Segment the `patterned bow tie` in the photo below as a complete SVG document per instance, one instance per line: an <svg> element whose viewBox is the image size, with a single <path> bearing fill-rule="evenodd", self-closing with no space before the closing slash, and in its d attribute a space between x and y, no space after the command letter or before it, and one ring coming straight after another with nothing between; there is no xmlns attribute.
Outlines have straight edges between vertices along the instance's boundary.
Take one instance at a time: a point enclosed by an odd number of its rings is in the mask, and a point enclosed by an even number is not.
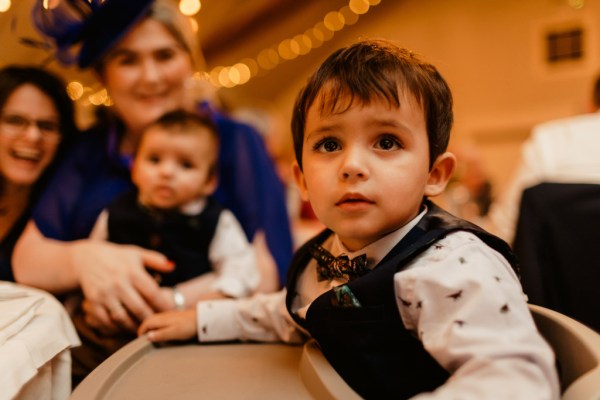
<svg viewBox="0 0 600 400"><path fill-rule="evenodd" d="M318 280L321 281L334 278L344 278L351 279L363 275L368 271L366 254L359 255L351 260L345 255L335 257L328 251L318 244L315 244L309 248L310 255L317 260L317 268Z"/></svg>

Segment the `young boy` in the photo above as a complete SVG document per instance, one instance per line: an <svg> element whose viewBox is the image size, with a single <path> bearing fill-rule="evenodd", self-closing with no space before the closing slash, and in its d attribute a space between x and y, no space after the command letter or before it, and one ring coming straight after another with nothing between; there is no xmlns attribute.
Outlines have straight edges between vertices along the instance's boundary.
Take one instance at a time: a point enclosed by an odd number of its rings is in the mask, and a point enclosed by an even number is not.
<svg viewBox="0 0 600 400"><path fill-rule="evenodd" d="M142 132L130 173L137 190L120 195L99 217L90 236L93 240L108 240L115 243L136 245L163 253L174 265L172 272L153 275L163 288L161 294L174 310L192 307L201 299L248 297L258 287L260 275L254 250L233 213L219 205L211 196L217 185L216 167L219 144L219 137L210 118L180 110L165 114ZM105 359L134 338L137 326L118 326L110 319L116 317L117 312L127 312L119 303L105 317L103 331L94 329L95 323L89 318L100 318L98 309L90 316L89 309L95 305L84 301L72 314L73 321L82 340L82 346L73 350L73 381L78 382Z"/></svg>
<svg viewBox="0 0 600 400"><path fill-rule="evenodd" d="M183 308L186 304L192 306L201 298L228 297L244 297L249 295L258 284L259 276L254 253L240 225L232 213L217 203L211 196L217 185L216 167L219 143L219 138L213 123L208 118L181 110L177 110L166 114L145 129L141 137L132 166L132 180L138 189L117 198L101 215L91 235L92 238L108 240L119 244L133 244L158 251L166 255L175 265L173 271L155 276L161 285L171 289L175 308ZM201 280L191 280L201 275Z"/></svg>
<svg viewBox="0 0 600 400"><path fill-rule="evenodd" d="M385 41L362 41L334 52L308 81L296 100L292 123L296 160L294 176L304 198L309 200L318 218L329 228L298 249L291 266L286 291L244 299L200 302L196 311L157 314L145 320L138 331L153 341L188 339L197 334L200 341L229 340L266 340L300 341L305 333L315 338L331 365L362 396L368 398L406 398L427 392L423 398L458 399L558 399L559 392L552 351L536 330L518 281L510 249L504 242L438 208L426 198L442 193L455 167L454 155L445 152L453 119L451 91L436 69L409 52Z"/></svg>

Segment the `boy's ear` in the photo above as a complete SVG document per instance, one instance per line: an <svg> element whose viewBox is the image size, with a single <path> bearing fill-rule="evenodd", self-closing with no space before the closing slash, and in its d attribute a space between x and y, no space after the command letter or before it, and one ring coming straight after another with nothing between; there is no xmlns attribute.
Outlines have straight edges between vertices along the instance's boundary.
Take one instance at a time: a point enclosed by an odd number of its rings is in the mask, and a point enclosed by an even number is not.
<svg viewBox="0 0 600 400"><path fill-rule="evenodd" d="M453 173L456 166L456 160L455 155L449 152L445 152L437 157L429 173L429 177L426 185L424 194L427 196L435 196L441 194L445 189Z"/></svg>
<svg viewBox="0 0 600 400"><path fill-rule="evenodd" d="M218 177L216 172L212 172L207 178L207 180L204 186L203 191L204 195L208 196L213 194L215 192L218 185Z"/></svg>
<svg viewBox="0 0 600 400"><path fill-rule="evenodd" d="M292 165L292 171L295 183L299 189L302 200L308 201L308 193L303 173L298 164L295 160Z"/></svg>

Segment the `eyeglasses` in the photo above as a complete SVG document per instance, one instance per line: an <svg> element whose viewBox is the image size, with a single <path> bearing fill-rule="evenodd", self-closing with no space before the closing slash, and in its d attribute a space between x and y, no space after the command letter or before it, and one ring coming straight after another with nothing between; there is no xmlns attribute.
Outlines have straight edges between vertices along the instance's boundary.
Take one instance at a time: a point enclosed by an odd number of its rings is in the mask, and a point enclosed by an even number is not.
<svg viewBox="0 0 600 400"><path fill-rule="evenodd" d="M9 114L0 116L0 124L1 128L0 133L16 136L25 132L31 125L35 125L41 134L44 140L53 141L57 141L61 138L59 122L51 120L32 120L23 116L15 114Z"/></svg>

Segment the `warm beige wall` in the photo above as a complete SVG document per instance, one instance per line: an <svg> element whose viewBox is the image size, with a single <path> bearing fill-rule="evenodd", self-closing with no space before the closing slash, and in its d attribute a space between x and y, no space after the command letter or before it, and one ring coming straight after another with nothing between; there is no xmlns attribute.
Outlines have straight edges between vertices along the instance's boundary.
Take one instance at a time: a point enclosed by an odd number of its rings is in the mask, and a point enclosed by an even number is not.
<svg viewBox="0 0 600 400"><path fill-rule="evenodd" d="M489 173L497 190L501 190L516 163L519 146L528 134L532 125L545 120L571 115L585 111L593 79L600 69L598 27L600 19L600 1L587 0L583 10L573 10L565 0L406 0L383 0L380 9L372 9L377 18L370 18L344 31L344 36L333 39L340 45L361 35L393 39L423 56L437 66L449 82L455 95L456 124L453 134L457 141L474 141L481 150ZM548 27L573 21L580 22L586 29L586 57L583 62L552 70L543 64L544 32ZM276 102L288 107L305 78L301 76L283 90Z"/></svg>
<svg viewBox="0 0 600 400"><path fill-rule="evenodd" d="M496 188L500 190L510 176L518 157L519 144L526 138L534 124L546 120L584 112L592 81L600 68L600 0L586 0L582 11L571 8L568 0L381 0L380 4L359 20L357 24L347 27L309 55L283 64L268 74L238 88L223 91L223 96L233 108L245 105L260 106L265 103L283 117L282 142L290 145L288 126L294 97L308 75L331 51L362 36L387 38L396 40L437 65L450 84L454 92L456 122L453 134L456 142L473 141L481 151ZM543 33L550 27L574 22L583 25L586 33L586 57L582 62L551 69L543 64ZM307 6L315 18L298 15L286 21L284 29L265 25L261 40L242 40L234 53L224 52L221 59L211 60L214 65L224 65L255 54L258 50L294 33L300 32L323 16L322 3L312 2ZM18 38L33 36L33 29L29 25L29 6L16 9L17 15L0 15L0 37L8 38L4 51L0 53L0 64L8 62L38 62L46 55L40 49L28 49L18 43ZM335 9L345 2L327 0L331 8ZM66 75L69 79L80 78L71 69Z"/></svg>

